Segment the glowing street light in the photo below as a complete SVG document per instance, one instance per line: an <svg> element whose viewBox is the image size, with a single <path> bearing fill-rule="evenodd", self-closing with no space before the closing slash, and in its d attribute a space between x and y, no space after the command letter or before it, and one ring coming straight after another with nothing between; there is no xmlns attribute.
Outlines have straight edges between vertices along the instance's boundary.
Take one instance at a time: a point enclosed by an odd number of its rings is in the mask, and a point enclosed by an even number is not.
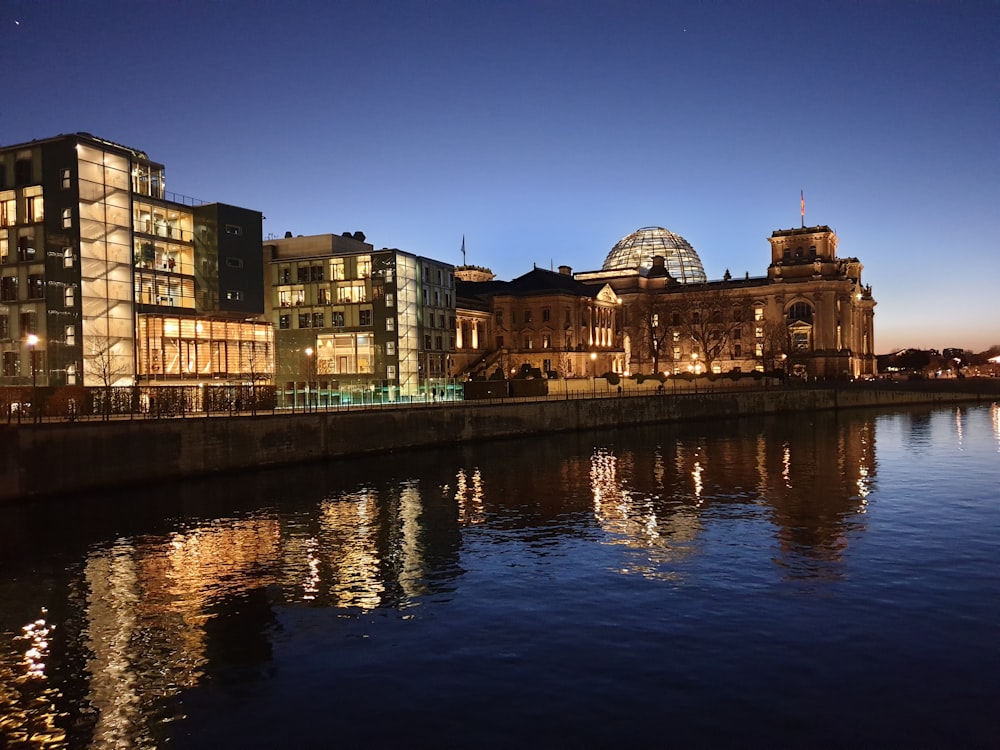
<svg viewBox="0 0 1000 750"><path fill-rule="evenodd" d="M39 342L38 336L32 333L27 336L26 342L29 348L32 380L32 401L31 399L33 421L37 422L40 421L40 412L38 408L37 391L36 347Z"/></svg>
<svg viewBox="0 0 1000 750"><path fill-rule="evenodd" d="M309 410L311 405L310 402L311 399L310 394L312 380L314 351L312 347L307 347L304 351L307 358L307 376L305 397L306 399L306 409Z"/></svg>

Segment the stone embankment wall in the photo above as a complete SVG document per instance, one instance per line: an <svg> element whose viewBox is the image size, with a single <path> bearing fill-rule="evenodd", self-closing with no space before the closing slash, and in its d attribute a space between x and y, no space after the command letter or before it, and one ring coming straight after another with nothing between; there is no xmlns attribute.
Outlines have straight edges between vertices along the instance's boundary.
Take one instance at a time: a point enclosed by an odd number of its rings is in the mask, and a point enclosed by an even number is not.
<svg viewBox="0 0 1000 750"><path fill-rule="evenodd" d="M113 486L130 485L365 454L546 433L606 428L628 425L844 408L877 407L996 399L989 394L894 390L788 389L745 392L538 400L433 404L373 410L221 417L0 426L0 501L64 494Z"/></svg>

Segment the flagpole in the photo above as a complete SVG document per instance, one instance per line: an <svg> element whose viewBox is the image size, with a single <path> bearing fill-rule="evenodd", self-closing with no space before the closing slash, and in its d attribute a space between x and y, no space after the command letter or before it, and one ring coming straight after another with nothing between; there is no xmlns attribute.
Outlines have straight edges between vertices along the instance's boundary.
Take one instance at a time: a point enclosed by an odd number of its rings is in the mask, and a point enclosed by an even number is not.
<svg viewBox="0 0 1000 750"><path fill-rule="evenodd" d="M805 226L804 219L805 214L805 210L804 191L800 191L800 204L801 222L801 226L804 230Z"/></svg>

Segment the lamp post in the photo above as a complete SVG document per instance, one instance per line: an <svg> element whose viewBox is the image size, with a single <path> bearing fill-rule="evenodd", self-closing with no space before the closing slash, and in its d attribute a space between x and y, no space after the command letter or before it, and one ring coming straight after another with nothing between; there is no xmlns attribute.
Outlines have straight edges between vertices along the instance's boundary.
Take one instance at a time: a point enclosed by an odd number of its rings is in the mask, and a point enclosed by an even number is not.
<svg viewBox="0 0 1000 750"><path fill-rule="evenodd" d="M311 390L314 356L314 351L312 347L307 347L305 350L307 369L306 373L307 377L305 393L305 403L306 411L311 410Z"/></svg>
<svg viewBox="0 0 1000 750"><path fill-rule="evenodd" d="M38 408L37 395L37 379L36 356L36 347L40 338L35 334L29 334L26 341L30 352L30 357L32 381L32 398L31 403L32 417L34 422L40 422L40 413Z"/></svg>
<svg viewBox="0 0 1000 750"><path fill-rule="evenodd" d="M592 389L592 397L596 397L596 365L597 353L592 351L590 355L591 363Z"/></svg>

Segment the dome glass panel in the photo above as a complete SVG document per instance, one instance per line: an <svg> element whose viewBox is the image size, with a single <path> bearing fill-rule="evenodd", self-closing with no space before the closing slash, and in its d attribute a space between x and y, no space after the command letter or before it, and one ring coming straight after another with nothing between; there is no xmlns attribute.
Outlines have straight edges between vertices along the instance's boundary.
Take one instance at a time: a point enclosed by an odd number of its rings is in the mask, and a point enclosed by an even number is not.
<svg viewBox="0 0 1000 750"><path fill-rule="evenodd" d="M682 283L700 283L708 281L701 261L697 253L686 239L661 227L644 227L621 239L610 251L602 267L606 271L637 270L644 275L653 266L653 256L659 255L664 257L666 269L674 279Z"/></svg>

